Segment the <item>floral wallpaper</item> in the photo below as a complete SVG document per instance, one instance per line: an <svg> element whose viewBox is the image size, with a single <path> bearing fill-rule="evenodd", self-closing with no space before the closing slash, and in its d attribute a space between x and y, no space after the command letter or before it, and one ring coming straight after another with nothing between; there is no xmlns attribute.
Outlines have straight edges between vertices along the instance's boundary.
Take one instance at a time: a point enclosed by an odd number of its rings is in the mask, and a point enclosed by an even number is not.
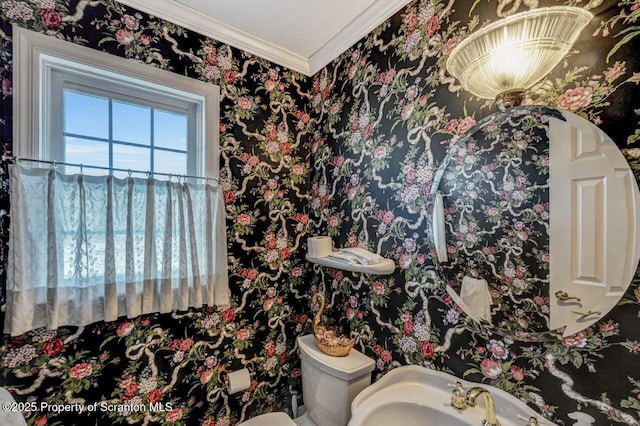
<svg viewBox="0 0 640 426"><path fill-rule="evenodd" d="M303 245L309 224L308 207L310 150L308 144L314 128L309 106L310 80L292 71L169 23L122 6L115 1L61 0L1 0L0 9L3 19L0 34L0 78L2 82L1 139L6 151L11 151L12 107L12 24L221 86L221 176L227 213L231 304L164 315L150 315L108 323L97 323L84 328L39 329L15 338L4 337L4 345L0 349L0 365L3 385L21 402L27 403L24 413L29 425L117 424L232 425L266 411L288 411L291 393L302 393L295 339L308 325L308 285L304 284L305 265ZM222 381L225 372L245 367L256 373L248 390L229 395ZM8 191L5 173L1 201L4 240L7 234ZM92 410L57 412L55 407L75 407L96 407Z"/></svg>
<svg viewBox="0 0 640 426"><path fill-rule="evenodd" d="M490 323L509 335L539 340L542 333L549 332L549 212L549 117L565 120L557 109L528 107L512 107L506 111L493 114L480 121L449 149L433 181L432 194L436 189L443 197L443 201L447 262L438 262L437 256L433 257L439 278L461 296L464 276L486 280L492 301Z"/></svg>
<svg viewBox="0 0 640 426"><path fill-rule="evenodd" d="M474 138L463 138L477 122L484 124L482 137L492 138L491 132L500 133L513 143L497 148L503 156L521 155L532 173L523 173L499 190L507 202L526 202L527 220L501 231L506 239L539 233L549 209L544 194L526 193L524 183L529 178L546 184L545 145L541 143L543 117L533 114L515 115L500 119L488 117L498 110L490 102L475 98L445 71L445 62L453 47L471 32L497 19L536 7L571 5L589 9L595 16L565 59L533 89L528 103L558 107L579 114L600 126L624 150L632 168L640 178L640 108L640 1L482 0L471 2L440 0L416 0L351 48L314 77L312 105L319 125L312 139L313 165L311 184L313 233L332 235L337 246L362 246L395 260L398 269L390 276L367 276L313 266L313 285L329 295L328 317L360 336L361 349L377 361L376 377L399 365L419 364L474 381L497 386L522 399L548 419L568 426L580 418L591 418L594 424L640 424L640 377L637 372L640 343L640 291L637 277L616 308L594 326L573 336L540 343L519 341L490 332L471 320L444 290L427 234L431 187L438 169L448 153L451 162L446 172L464 174L477 170L479 175L467 178L467 188L444 188L463 193L459 208L465 209L464 197L483 196L487 187L500 181L504 163L474 164ZM500 274L509 280L491 294L495 297L524 290L534 296L521 316L506 316L496 311L494 320L512 331L545 329L548 292L529 285L533 272L544 275L545 250L513 256ZM451 232L449 253L472 246L482 221L501 223L510 220L477 203L465 213L465 222ZM475 264L456 264L472 275L504 255L487 246L475 253ZM452 205L446 211L454 221L462 216Z"/></svg>
<svg viewBox="0 0 640 426"><path fill-rule="evenodd" d="M637 278L621 302L604 320L572 337L543 343L519 342L488 332L469 319L441 288L426 232L427 199L438 166L468 130L495 111L490 103L470 96L445 71L444 63L452 48L467 34L489 22L534 7L569 4L590 9L596 15L566 59L532 91L531 102L568 109L595 122L624 149L634 171L640 176L640 111L639 2L635 0L481 0L473 1L415 0L317 74L309 78L110 0L0 0L3 20L0 49L2 143L10 152L12 120L12 66L11 23L222 86L221 141L221 175L227 209L232 305L95 324L82 329L36 330L16 338L5 337L0 353L3 384L19 401L56 404L156 405L153 411L58 412L37 409L24 411L29 425L111 424L230 425L270 410L287 411L291 394L302 391L295 336L309 332L310 296L318 290L327 294L327 319L360 335L359 349L376 361L376 377L402 364L419 364L506 389L558 424L572 424L579 415L592 416L595 425L640 423L640 379L634 370L640 348L640 292ZM398 267L392 276L372 276L319 267L304 262L306 235L331 234L337 246L363 246L396 260ZM245 366L257 371L249 390L229 396L220 381L220 373ZM6 239L8 189L4 181L1 199L2 233Z"/></svg>

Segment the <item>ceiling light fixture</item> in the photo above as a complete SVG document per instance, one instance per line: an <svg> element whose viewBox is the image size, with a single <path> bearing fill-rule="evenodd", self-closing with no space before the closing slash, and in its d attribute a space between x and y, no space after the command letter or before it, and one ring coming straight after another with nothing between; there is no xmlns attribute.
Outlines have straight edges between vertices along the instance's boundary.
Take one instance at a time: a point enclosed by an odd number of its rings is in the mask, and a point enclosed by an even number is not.
<svg viewBox="0 0 640 426"><path fill-rule="evenodd" d="M449 73L458 79L464 88L480 98L495 99L501 110L521 103L527 90L553 69L568 52L580 33L594 15L582 8L559 6L537 9L513 15L482 28L465 39L454 48L446 62L446 67Z"/></svg>

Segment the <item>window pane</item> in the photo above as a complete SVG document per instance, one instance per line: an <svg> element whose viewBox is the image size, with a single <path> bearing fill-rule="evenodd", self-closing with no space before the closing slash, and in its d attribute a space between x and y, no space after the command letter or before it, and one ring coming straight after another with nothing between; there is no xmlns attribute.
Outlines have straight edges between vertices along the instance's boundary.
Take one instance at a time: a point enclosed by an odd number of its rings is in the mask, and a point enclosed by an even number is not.
<svg viewBox="0 0 640 426"><path fill-rule="evenodd" d="M163 111L155 110L154 121L154 146L177 149L186 151L187 141L187 116L183 114L177 114Z"/></svg>
<svg viewBox="0 0 640 426"><path fill-rule="evenodd" d="M65 89L64 92L64 132L85 136L103 138L109 138L109 102L107 98L84 94Z"/></svg>
<svg viewBox="0 0 640 426"><path fill-rule="evenodd" d="M109 167L109 145L105 142L69 137L65 137L65 162L87 165L91 165L103 167ZM98 169L84 168L82 173L90 175L103 175L108 172ZM70 174L80 172L80 167L65 166L64 171Z"/></svg>
<svg viewBox="0 0 640 426"><path fill-rule="evenodd" d="M113 144L113 167L116 168L136 170L145 172L150 170L150 149L117 144ZM121 172L118 173L114 172L114 176L118 176L120 177L127 176L127 173ZM146 177L146 175L141 175L137 174L136 177Z"/></svg>
<svg viewBox="0 0 640 426"><path fill-rule="evenodd" d="M121 102L113 101L113 136L114 140L126 142L150 145L151 113L151 108Z"/></svg>
<svg viewBox="0 0 640 426"><path fill-rule="evenodd" d="M154 150L154 172L182 175L186 175L186 154L158 150Z"/></svg>

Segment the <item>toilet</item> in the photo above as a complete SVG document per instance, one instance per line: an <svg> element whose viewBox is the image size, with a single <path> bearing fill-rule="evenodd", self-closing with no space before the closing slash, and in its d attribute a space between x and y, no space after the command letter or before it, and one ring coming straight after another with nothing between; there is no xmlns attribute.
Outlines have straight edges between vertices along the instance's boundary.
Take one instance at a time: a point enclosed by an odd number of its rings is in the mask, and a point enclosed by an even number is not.
<svg viewBox="0 0 640 426"><path fill-rule="evenodd" d="M315 343L313 335L299 336L297 340L301 355L303 399L305 410L305 415L292 420L284 413L280 412L260 415L242 423L241 426L346 426L351 416L351 403L357 394L371 384L371 373L375 365L374 361L353 348L346 357L335 357L327 355L320 351Z"/></svg>

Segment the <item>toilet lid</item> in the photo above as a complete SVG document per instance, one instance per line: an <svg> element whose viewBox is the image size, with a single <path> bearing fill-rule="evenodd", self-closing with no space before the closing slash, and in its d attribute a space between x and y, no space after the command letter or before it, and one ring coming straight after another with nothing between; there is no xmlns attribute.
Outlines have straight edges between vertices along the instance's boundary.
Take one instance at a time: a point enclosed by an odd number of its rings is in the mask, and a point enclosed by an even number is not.
<svg viewBox="0 0 640 426"><path fill-rule="evenodd" d="M375 368L375 361L361 353L356 349L352 349L347 356L337 357L328 355L322 352L315 343L314 336L310 335L300 336L297 339L301 354L304 357L312 364L320 370L342 380L351 381L370 373Z"/></svg>
<svg viewBox="0 0 640 426"><path fill-rule="evenodd" d="M280 412L274 412L261 415L250 419L240 424L239 426L297 426L286 413Z"/></svg>

